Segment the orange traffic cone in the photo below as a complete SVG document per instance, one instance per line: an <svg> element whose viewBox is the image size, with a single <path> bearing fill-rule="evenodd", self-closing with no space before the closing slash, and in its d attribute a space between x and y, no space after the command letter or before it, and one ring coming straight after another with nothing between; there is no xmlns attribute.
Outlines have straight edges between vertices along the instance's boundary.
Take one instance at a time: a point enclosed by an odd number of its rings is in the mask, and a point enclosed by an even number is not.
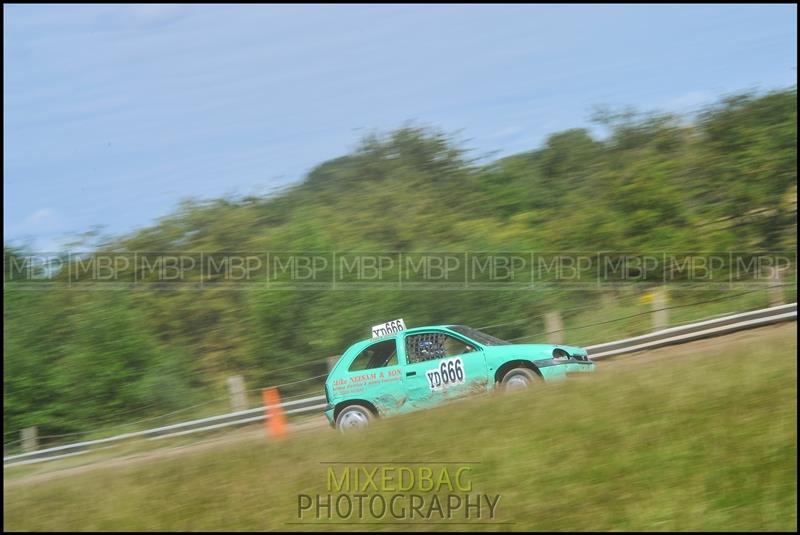
<svg viewBox="0 0 800 535"><path fill-rule="evenodd" d="M265 423L268 437L283 438L287 432L287 423L282 408L279 394L277 388L271 387L262 389L262 397L266 415Z"/></svg>

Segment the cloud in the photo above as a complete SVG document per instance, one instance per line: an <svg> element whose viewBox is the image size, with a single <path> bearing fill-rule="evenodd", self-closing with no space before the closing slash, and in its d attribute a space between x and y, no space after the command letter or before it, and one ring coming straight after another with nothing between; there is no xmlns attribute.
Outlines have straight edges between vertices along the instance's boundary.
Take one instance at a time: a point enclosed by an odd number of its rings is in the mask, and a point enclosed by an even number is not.
<svg viewBox="0 0 800 535"><path fill-rule="evenodd" d="M500 141L517 138L525 133L525 129L520 126L510 126L496 131L487 136L487 139L492 140L500 140Z"/></svg>
<svg viewBox="0 0 800 535"><path fill-rule="evenodd" d="M683 94L666 102L665 107L670 110L676 111L681 113L692 112L716 100L716 94L709 91L699 90L695 90Z"/></svg>
<svg viewBox="0 0 800 535"><path fill-rule="evenodd" d="M44 236L51 237L57 234L63 233L65 229L65 224L62 218L53 210L49 208L41 208L30 214L17 223L12 223L6 226L4 234L4 238L17 239L25 239L32 236Z"/></svg>

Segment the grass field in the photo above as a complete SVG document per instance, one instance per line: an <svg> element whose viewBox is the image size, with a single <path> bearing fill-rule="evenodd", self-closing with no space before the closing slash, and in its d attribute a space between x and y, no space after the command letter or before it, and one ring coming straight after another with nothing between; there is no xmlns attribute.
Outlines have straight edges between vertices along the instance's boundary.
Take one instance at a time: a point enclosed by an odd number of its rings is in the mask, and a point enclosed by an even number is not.
<svg viewBox="0 0 800 535"><path fill-rule="evenodd" d="M668 359L644 354L601 364L596 374L518 394L477 398L432 410L377 422L369 431L346 436L328 430L297 434L283 441L249 440L175 457L87 471L44 481L16 483L5 473L5 530L302 530L359 529L494 530L797 530L797 386L796 325L764 330L759 337L718 349L709 341ZM412 467L414 462L438 468L442 462L469 463L472 492L500 496L495 517L460 524L423 522L419 525L375 524L318 524L309 516L298 519L298 494L327 494L326 472L330 466L362 466L366 462Z"/></svg>

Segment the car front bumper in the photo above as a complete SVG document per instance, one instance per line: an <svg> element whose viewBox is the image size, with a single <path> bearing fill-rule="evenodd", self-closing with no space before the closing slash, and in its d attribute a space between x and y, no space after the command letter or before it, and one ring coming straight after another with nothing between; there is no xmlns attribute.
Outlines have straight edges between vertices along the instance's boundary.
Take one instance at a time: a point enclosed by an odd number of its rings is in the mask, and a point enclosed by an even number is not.
<svg viewBox="0 0 800 535"><path fill-rule="evenodd" d="M596 365L593 361L589 360L567 359L569 360L552 359L548 359L534 362L545 380L556 380L565 378L567 375L583 373L590 373L595 371Z"/></svg>

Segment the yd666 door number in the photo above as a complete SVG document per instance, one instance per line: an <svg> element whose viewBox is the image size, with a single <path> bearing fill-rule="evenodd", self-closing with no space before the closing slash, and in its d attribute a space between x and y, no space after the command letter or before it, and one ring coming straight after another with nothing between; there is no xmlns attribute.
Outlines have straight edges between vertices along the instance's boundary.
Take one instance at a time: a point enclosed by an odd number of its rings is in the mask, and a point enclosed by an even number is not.
<svg viewBox="0 0 800 535"><path fill-rule="evenodd" d="M429 384L430 389L434 391L442 389L452 385L464 383L465 375L463 367L463 363L461 358L454 358L441 361L438 367L427 371L426 374Z"/></svg>

